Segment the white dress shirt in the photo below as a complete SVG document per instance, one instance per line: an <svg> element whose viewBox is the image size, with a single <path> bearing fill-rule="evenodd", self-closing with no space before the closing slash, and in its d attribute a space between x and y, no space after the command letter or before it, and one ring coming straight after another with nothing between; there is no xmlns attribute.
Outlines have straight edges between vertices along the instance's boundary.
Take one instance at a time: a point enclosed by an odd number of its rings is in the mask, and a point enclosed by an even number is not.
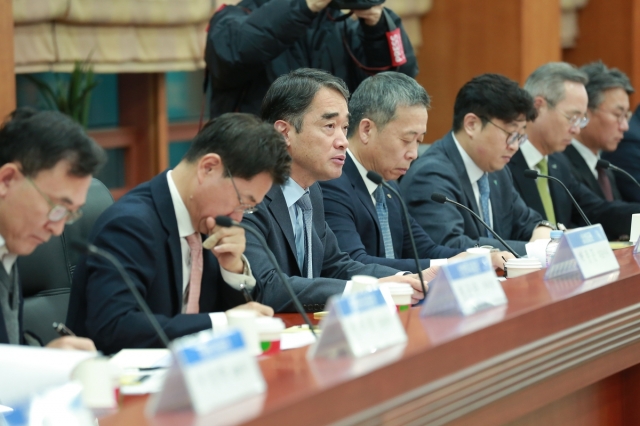
<svg viewBox="0 0 640 426"><path fill-rule="evenodd" d="M171 171L167 172L167 180L177 222L180 239L183 277L183 307L182 312L185 313L187 301L184 294L190 281L191 269L191 251L188 243L186 237L196 232L192 224L189 213L172 178ZM225 282L237 290L241 290L240 284L244 284L248 290L252 290L256 283L255 279L252 275L248 261L243 254L242 259L248 269L248 275L229 272L220 266L221 276ZM225 312L216 312L214 313L209 313L213 327L224 327L227 323Z"/></svg>
<svg viewBox="0 0 640 426"><path fill-rule="evenodd" d="M527 141L520 146L520 150L522 153L526 163L529 169L538 170L536 171L541 172L537 166L540 161L547 157L540 153L530 141Z"/></svg>
<svg viewBox="0 0 640 426"><path fill-rule="evenodd" d="M598 174L596 169L597 163L599 159L599 155L596 155L588 148L579 141L575 139L572 139L571 143L578 152L582 157L586 163L596 180L598 179Z"/></svg>
<svg viewBox="0 0 640 426"><path fill-rule="evenodd" d="M349 149L347 149L347 153L353 161L362 178L369 193L373 202L374 206L376 205L376 200L374 194L373 196L374 191L378 188L378 185L372 181L367 177L368 170L360 163Z"/></svg>
<svg viewBox="0 0 640 426"><path fill-rule="evenodd" d="M478 180L482 177L485 172L477 166L477 165L460 144L456 138L454 133L452 131L452 137L461 156L474 193L476 204L481 212L480 195L478 184ZM492 209L491 200L489 200L489 218L484 218L482 219L492 225ZM482 211L480 215L482 216Z"/></svg>
<svg viewBox="0 0 640 426"><path fill-rule="evenodd" d="M8 275L10 275L12 268L15 263L17 259L17 255L9 253L7 248L5 239L0 235L0 258L2 262L4 268Z"/></svg>

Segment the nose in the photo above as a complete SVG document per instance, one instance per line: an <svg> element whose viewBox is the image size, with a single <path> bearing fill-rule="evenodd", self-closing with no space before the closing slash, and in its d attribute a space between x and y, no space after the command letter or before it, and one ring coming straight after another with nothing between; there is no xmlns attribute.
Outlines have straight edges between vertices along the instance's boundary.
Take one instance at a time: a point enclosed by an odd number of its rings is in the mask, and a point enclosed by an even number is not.
<svg viewBox="0 0 640 426"><path fill-rule="evenodd" d="M580 133L580 126L576 125L571 125L569 133L573 135L579 135Z"/></svg>
<svg viewBox="0 0 640 426"><path fill-rule="evenodd" d="M346 136L343 132L339 131L334 142L334 147L337 149L342 149L346 150L347 149L349 144L348 140Z"/></svg>
<svg viewBox="0 0 640 426"><path fill-rule="evenodd" d="M408 151L407 152L406 158L410 161L412 161L417 158L418 154L418 148L420 144L419 142L414 143L416 144L412 144L412 146L410 150Z"/></svg>
<svg viewBox="0 0 640 426"><path fill-rule="evenodd" d="M64 220L62 220L55 222L50 221L46 224L45 228L54 235L56 236L60 236L64 230L65 222Z"/></svg>
<svg viewBox="0 0 640 426"><path fill-rule="evenodd" d="M625 117L620 124L620 129L624 132L628 131L629 129L629 124L628 119L627 121Z"/></svg>
<svg viewBox="0 0 640 426"><path fill-rule="evenodd" d="M234 211L228 216L235 221L240 222L242 222L241 221L243 217L243 212L241 211Z"/></svg>

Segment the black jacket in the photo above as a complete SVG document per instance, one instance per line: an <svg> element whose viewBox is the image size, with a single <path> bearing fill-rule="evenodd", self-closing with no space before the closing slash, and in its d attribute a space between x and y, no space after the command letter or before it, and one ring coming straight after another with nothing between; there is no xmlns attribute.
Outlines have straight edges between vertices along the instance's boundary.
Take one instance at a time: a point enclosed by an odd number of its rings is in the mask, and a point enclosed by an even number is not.
<svg viewBox="0 0 640 426"><path fill-rule="evenodd" d="M323 69L344 80L351 92L368 76L354 61L345 47L345 42L359 62L368 67L386 67L391 65L390 52L385 34L387 29L384 15L377 25L372 27L351 19L341 22L332 21L342 13L328 8L316 14L309 10L304 0L243 0L236 6L225 6L212 16L206 45L205 58L210 74L212 88L211 117L227 112L238 111L258 114L262 100L272 82L278 77L301 67ZM407 62L397 70L415 78L418 70L414 52L398 16L387 9L395 24L401 29L403 44Z"/></svg>

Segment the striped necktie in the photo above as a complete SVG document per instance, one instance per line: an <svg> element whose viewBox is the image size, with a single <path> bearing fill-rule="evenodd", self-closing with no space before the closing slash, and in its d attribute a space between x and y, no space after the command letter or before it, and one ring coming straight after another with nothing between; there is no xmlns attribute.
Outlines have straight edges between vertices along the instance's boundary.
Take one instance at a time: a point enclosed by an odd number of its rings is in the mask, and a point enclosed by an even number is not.
<svg viewBox="0 0 640 426"><path fill-rule="evenodd" d="M393 243L388 220L388 212L384 192L382 186L379 186L374 192L374 196L376 200L376 210L383 238L386 258L394 259L394 254Z"/></svg>

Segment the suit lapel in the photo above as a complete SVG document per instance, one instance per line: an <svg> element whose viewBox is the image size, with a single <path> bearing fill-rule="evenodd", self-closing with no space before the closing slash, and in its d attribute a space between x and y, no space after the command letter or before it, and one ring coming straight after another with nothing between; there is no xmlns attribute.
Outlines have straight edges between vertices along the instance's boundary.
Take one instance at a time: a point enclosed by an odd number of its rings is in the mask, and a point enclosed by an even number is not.
<svg viewBox="0 0 640 426"><path fill-rule="evenodd" d="M587 185L595 194L604 199L604 194L598 182L581 155L574 146L570 145L563 151L572 164L579 176L579 180L587 183Z"/></svg>
<svg viewBox="0 0 640 426"><path fill-rule="evenodd" d="M526 205L540 213L542 216L546 217L546 214L539 193L536 182L536 180L527 178L524 175L524 171L528 170L528 166L521 151L518 151L512 158L510 162L514 166L511 166L513 179L516 185L519 189L520 194ZM553 190L552 192L552 198L553 200Z"/></svg>
<svg viewBox="0 0 640 426"><path fill-rule="evenodd" d="M2 307L0 307L0 343L3 344L8 344L9 342L8 334L7 332L3 314Z"/></svg>
<svg viewBox="0 0 640 426"><path fill-rule="evenodd" d="M377 212L373 203L367 187L355 164L349 155L348 155L342 172L347 175L360 202L362 203L374 222L375 222L378 236L378 252L381 253L384 251L384 245L381 236L381 230L377 214ZM386 188L382 190L386 192Z"/></svg>
<svg viewBox="0 0 640 426"><path fill-rule="evenodd" d="M284 235L289 247L295 258L297 253L293 228L291 222L290 216L282 190L280 185L273 185L265 197L268 202L267 208L268 208L272 216L280 227L283 234Z"/></svg>

